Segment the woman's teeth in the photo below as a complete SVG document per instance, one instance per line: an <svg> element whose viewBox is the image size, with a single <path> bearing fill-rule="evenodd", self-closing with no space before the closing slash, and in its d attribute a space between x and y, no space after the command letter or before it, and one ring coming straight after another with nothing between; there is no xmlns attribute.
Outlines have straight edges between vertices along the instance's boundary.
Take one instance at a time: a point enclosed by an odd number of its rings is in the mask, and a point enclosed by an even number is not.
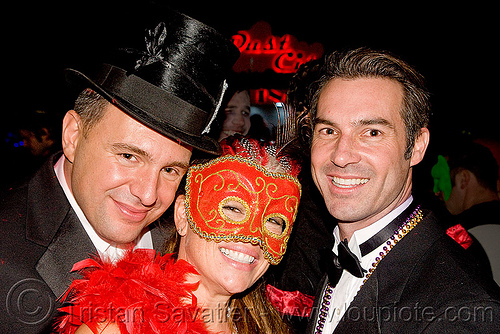
<svg viewBox="0 0 500 334"><path fill-rule="evenodd" d="M253 256L232 250L227 249L222 247L218 248L221 252L223 254L227 257L235 261L242 263L249 264L253 263L255 259Z"/></svg>
<svg viewBox="0 0 500 334"><path fill-rule="evenodd" d="M332 180L333 184L338 187L343 188L348 188L353 187L367 183L370 179L360 178L353 178L345 179L333 176Z"/></svg>
<svg viewBox="0 0 500 334"><path fill-rule="evenodd" d="M226 130L224 131L223 131L226 135L231 136L235 135L236 134L243 134L239 131L230 130Z"/></svg>

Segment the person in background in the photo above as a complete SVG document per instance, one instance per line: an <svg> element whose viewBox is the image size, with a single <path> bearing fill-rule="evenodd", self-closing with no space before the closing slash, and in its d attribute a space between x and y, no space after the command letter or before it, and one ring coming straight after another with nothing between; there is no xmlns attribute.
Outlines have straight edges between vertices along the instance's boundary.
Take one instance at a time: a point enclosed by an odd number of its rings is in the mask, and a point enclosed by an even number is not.
<svg viewBox="0 0 500 334"><path fill-rule="evenodd" d="M177 233L173 234L166 246L168 254L157 258L143 250L132 252L116 264L87 260L76 266L80 269L88 264L84 279L76 280L68 293L70 306L63 308L70 313L61 319L59 327L60 333L111 333L245 333L249 334L288 333L288 328L277 311L272 307L265 295L265 284L261 279L270 266L278 264L286 251L288 239L291 234L301 195L301 185L296 178L301 167L288 156L280 153L276 145L242 137L229 137L221 142L224 154L220 157L203 162L198 161L188 169L184 194L178 196L175 203L174 218ZM134 310L136 317L125 317L118 311L113 314L113 310ZM100 310L92 315L88 310Z"/></svg>
<svg viewBox="0 0 500 334"><path fill-rule="evenodd" d="M56 299L70 286L72 266L92 253L114 260L119 260L129 247L160 249L166 236L158 227L157 220L173 202L178 187L189 166L193 151L202 151L214 155L222 153L218 142L207 135L227 85L225 80L239 55L237 48L214 29L183 14L162 8L151 13L145 38L140 38L143 50L126 49L115 57L113 63L105 63L92 77L74 69L66 69L67 80L80 92L73 109L65 114L62 125L62 153L52 155L28 183L2 197L0 207L0 282L0 333L43 333L52 331L52 320L59 305ZM153 18L157 12L161 18Z"/></svg>
<svg viewBox="0 0 500 334"><path fill-rule="evenodd" d="M454 217L450 220L455 224L461 224L475 240L469 248L476 258L496 281L500 286L500 244L497 240L500 236L500 202L497 191L498 171L498 164L490 150L479 143L470 142L456 147L448 156L448 161L451 183L451 191L445 199L445 206ZM476 248L475 243L479 243L480 247Z"/></svg>
<svg viewBox="0 0 500 334"><path fill-rule="evenodd" d="M11 156L10 162L6 165L0 178L0 187L2 191L16 187L26 182L40 167L45 162L49 156L61 150L61 120L56 113L39 110L32 110L21 114L17 120L12 122L12 130L16 129L10 133L10 139L7 153Z"/></svg>
<svg viewBox="0 0 500 334"><path fill-rule="evenodd" d="M23 140L23 147L27 149L33 157L46 158L57 151L61 149L60 144L60 137L61 133L60 126L60 120L53 115L45 111L37 110L28 114L28 115L19 126L19 132Z"/></svg>
<svg viewBox="0 0 500 334"><path fill-rule="evenodd" d="M224 119L222 121L221 131L219 137L219 141L229 136L237 134L243 135L247 135L251 127L250 116L250 108L251 104L249 90L236 88L233 92L227 104L223 110Z"/></svg>

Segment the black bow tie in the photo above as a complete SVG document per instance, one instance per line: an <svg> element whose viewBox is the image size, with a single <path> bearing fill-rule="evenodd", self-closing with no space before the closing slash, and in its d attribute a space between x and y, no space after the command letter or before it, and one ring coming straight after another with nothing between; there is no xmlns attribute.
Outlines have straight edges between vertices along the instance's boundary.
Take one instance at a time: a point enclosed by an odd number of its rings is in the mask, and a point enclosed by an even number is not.
<svg viewBox="0 0 500 334"><path fill-rule="evenodd" d="M348 247L348 241L346 239L338 244L338 256L333 253L331 249L325 249L320 252L321 267L328 275L331 285L334 286L338 283L343 270L346 270L355 276L360 278L363 277L366 270L361 267L360 262L356 255L352 253ZM363 243L359 245L361 256L364 256L370 253L391 237L400 226L404 224L407 217L417 208L417 204L414 202L408 207L402 213L372 237Z"/></svg>
<svg viewBox="0 0 500 334"><path fill-rule="evenodd" d="M362 268L360 262L358 258L349 248L347 239L344 239L344 241L340 242L338 246L338 256L330 250L324 250L322 254L322 263L327 264L326 271L329 277L330 282L334 287L338 282L343 270L347 271L356 277L361 278L363 277L366 270Z"/></svg>

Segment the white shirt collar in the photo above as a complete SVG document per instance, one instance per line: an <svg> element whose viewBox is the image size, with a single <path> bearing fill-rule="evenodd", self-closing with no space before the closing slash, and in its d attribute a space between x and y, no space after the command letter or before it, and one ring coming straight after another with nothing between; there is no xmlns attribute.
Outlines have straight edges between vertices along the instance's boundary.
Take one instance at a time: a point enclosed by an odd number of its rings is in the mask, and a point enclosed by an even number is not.
<svg viewBox="0 0 500 334"><path fill-rule="evenodd" d="M361 260L361 253L359 247L359 245L363 243L369 239L381 230L386 226L406 209L413 202L413 198L411 195L408 199L395 209L377 221L366 227L361 229L354 232L348 244L350 250ZM338 225L334 228L334 237L335 241L333 250L337 254L338 245L340 242L339 228Z"/></svg>
<svg viewBox="0 0 500 334"><path fill-rule="evenodd" d="M72 207L89 237L101 256L102 257L107 257L113 261L117 260L124 254L125 250L112 245L105 241L97 234L92 226L89 222L76 201L68 185L64 172L65 155L63 154L54 166L54 170L58 180L71 206ZM151 233L149 229L145 229L138 237L136 240L136 244L135 248L144 248L153 249Z"/></svg>

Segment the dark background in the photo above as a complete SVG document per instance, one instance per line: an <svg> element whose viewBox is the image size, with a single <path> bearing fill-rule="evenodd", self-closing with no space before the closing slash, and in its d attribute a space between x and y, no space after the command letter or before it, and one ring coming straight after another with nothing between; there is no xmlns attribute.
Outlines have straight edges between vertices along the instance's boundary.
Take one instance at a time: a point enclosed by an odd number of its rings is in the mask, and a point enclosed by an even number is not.
<svg viewBox="0 0 500 334"><path fill-rule="evenodd" d="M498 76L498 22L497 9L477 2L464 2L448 5L435 2L399 2L392 6L379 1L366 4L355 2L351 5L344 5L338 2L303 1L298 3L286 2L254 1L223 3L205 1L201 4L189 1L155 1L178 10L214 27L229 38L239 30L249 29L256 21L263 20L270 22L274 36L292 34L300 41L323 43L326 54L336 49L365 46L391 51L417 68L426 78L432 97L433 110L431 132L432 143L427 160L429 165L443 143L453 141L458 135L499 137ZM65 84L63 72L64 67L89 68L109 50L119 47L143 48L143 30L154 17L161 17L161 10L151 10L149 1L71 1L50 3L30 0L4 5L2 63L4 84L2 89L3 105L1 114L2 136L13 129L16 120L22 120L24 114L35 109L43 109L63 115L72 105L74 96ZM8 160L11 147L4 140L3 144ZM262 88L267 85L263 76ZM287 76L280 81L287 82Z"/></svg>

